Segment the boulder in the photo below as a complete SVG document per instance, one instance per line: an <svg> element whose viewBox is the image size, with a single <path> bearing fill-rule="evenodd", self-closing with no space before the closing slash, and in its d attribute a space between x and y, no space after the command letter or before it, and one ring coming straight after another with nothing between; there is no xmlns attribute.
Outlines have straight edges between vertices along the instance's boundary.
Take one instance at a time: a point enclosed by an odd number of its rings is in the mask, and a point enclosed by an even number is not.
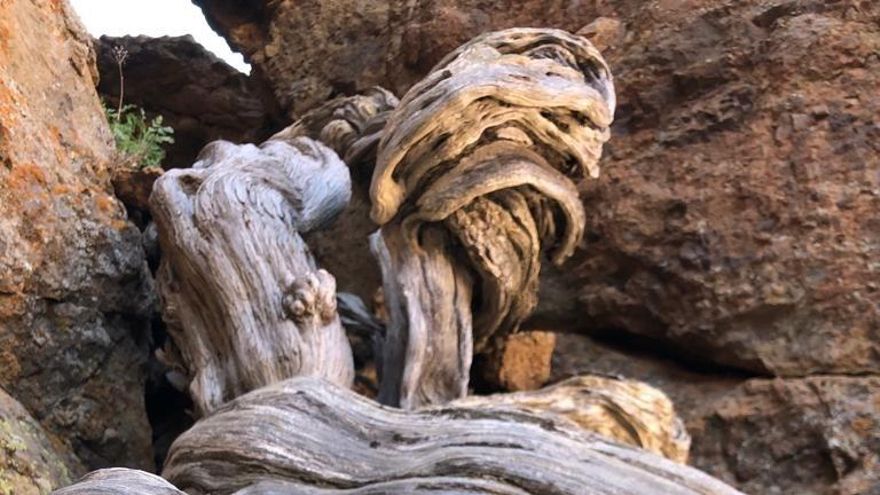
<svg viewBox="0 0 880 495"><path fill-rule="evenodd" d="M480 379L484 380L489 387L514 392L540 389L548 382L551 374L551 361L556 343L556 333L541 331L522 331L508 336L491 348L489 352L475 359L475 371Z"/></svg>
<svg viewBox="0 0 880 495"><path fill-rule="evenodd" d="M148 317L155 300L138 229L126 220L125 210L112 194L110 174L114 152L111 136L96 91L95 53L89 37L66 1L16 0L0 3L0 385L25 406L50 433L62 433L89 468L113 464L150 468L150 431L143 405L145 346Z"/></svg>
<svg viewBox="0 0 880 495"><path fill-rule="evenodd" d="M880 80L880 3L798 1L661 2L643 14L621 11L627 25L626 41L605 53L616 74L620 104L613 136L602 164L603 178L584 187L589 229L581 255L572 261L568 285L575 288L584 327L647 335L706 361L764 375L859 374L880 372L880 287L878 283L880 248L880 127L878 123Z"/></svg>
<svg viewBox="0 0 880 495"><path fill-rule="evenodd" d="M669 396L692 438L690 463L748 493L796 495L857 495L878 493L880 489L880 459L880 377L818 376L799 378L753 378L716 369L702 369L675 361L656 353L637 352L581 335L560 333L553 361L552 380L560 380L585 373L605 374L644 381L660 389Z"/></svg>

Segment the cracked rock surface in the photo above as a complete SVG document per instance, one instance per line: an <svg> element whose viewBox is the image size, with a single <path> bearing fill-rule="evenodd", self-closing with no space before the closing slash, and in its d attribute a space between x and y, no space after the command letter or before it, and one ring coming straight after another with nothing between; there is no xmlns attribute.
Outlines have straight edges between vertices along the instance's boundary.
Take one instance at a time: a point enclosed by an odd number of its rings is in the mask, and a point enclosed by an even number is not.
<svg viewBox="0 0 880 495"><path fill-rule="evenodd" d="M114 166L112 141L95 88L95 55L89 38L66 2L14 0L0 4L0 240L0 385L24 406L51 433L63 433L80 459L90 468L112 464L151 468L150 434L143 403L145 348L143 344L150 310L155 301L138 230L128 222L123 207L112 194L109 170Z"/></svg>

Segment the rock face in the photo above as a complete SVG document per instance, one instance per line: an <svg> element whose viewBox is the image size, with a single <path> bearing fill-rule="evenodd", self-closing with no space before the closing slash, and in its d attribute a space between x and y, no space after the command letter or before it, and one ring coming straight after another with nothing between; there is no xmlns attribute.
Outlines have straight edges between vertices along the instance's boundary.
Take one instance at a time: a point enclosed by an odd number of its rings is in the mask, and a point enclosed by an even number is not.
<svg viewBox="0 0 880 495"><path fill-rule="evenodd" d="M661 339L683 351L697 353L713 362L763 374L798 376L819 373L877 373L880 369L880 218L880 127L878 123L880 80L880 6L875 2L827 2L802 0L781 2L684 2L675 7L651 9L650 15L627 16L626 41L606 53L620 83L616 137L603 165L604 177L586 191L592 241L572 265L582 310L596 327L616 328Z"/></svg>
<svg viewBox="0 0 880 495"><path fill-rule="evenodd" d="M233 0L193 0L204 10L209 22L235 47L241 51L271 86L281 106L293 114L300 114L331 96L356 92L376 84L384 86L399 95L428 72L434 64L449 52L483 32L515 27L557 27L574 32L595 18L595 12L578 2L560 0L523 2L516 0L489 2L478 0L434 0L415 3L407 1L363 2L355 0L339 0L320 2L274 1L240 2Z"/></svg>
<svg viewBox="0 0 880 495"><path fill-rule="evenodd" d="M124 82L124 102L135 104L145 109L149 115L161 114L166 124L175 130L175 142L167 146L164 168L188 167L193 164L200 150L211 141L222 139L238 143L245 142L259 143L266 139L277 127L272 115L271 98L265 99L257 82L227 64L205 49L190 36L152 38L144 36L130 37L115 37L103 36L95 42L98 53L98 66L100 74L99 93L114 105L118 103L119 91L118 67L112 52L116 46L124 47L128 53L123 68Z"/></svg>
<svg viewBox="0 0 880 495"><path fill-rule="evenodd" d="M150 307L154 304L151 279L146 269L139 231L127 221L122 206L112 195L108 179L113 151L110 133L94 89L97 76L91 42L67 2L13 0L0 4L0 385L26 407L52 433L64 432L79 457L90 467L117 464L150 468L150 431L143 407L145 350L141 344Z"/></svg>
<svg viewBox="0 0 880 495"><path fill-rule="evenodd" d="M382 84L400 94L444 55L479 32L518 25L559 27L582 32L601 45L618 81L619 110L611 147L600 165L604 175L584 190L589 218L587 240L579 257L567 266L565 284L580 315L589 317L588 328L611 328L656 337L713 362L764 374L860 373L880 371L880 307L877 303L880 242L876 212L880 202L880 128L876 122L880 36L878 3L853 0L832 3L815 0L656 2L647 7L641 2L614 0L587 5L577 2L481 2L474 0L395 1L375 3L365 9L353 0L322 2L259 2L246 8L231 0L196 0L214 26L245 54L270 83L282 107L297 114L330 95Z"/></svg>
<svg viewBox="0 0 880 495"><path fill-rule="evenodd" d="M22 495L44 495L52 490L66 485L82 473L84 468L66 446L50 438L41 427L20 404L0 389L0 493Z"/></svg>
<svg viewBox="0 0 880 495"><path fill-rule="evenodd" d="M878 457L880 440L880 377L819 376L803 378L768 379L749 379L740 375L699 372L672 361L654 356L621 351L619 347L599 343L584 335L557 335L557 346L553 361L553 379L558 380L584 373L602 373L644 381L659 388L669 395L692 437L690 463L738 487L746 493L806 495L856 495L877 493L880 488Z"/></svg>
<svg viewBox="0 0 880 495"><path fill-rule="evenodd" d="M689 420L689 430L697 438L692 453L696 466L724 479L733 481L747 493L837 494L850 495L872 494L880 491L880 378L836 377L818 376L800 379L749 380L708 406L699 417Z"/></svg>

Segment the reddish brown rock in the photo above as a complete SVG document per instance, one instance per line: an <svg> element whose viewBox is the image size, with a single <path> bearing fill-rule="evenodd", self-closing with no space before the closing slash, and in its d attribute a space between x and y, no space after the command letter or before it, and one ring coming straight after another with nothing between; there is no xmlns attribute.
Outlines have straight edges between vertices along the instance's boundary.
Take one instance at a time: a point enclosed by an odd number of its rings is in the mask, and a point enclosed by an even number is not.
<svg viewBox="0 0 880 495"><path fill-rule="evenodd" d="M89 468L113 464L150 468L150 431L143 405L145 347L142 343L154 297L138 230L127 221L123 207L113 196L110 184L113 150L110 133L95 90L96 72L91 41L66 1L13 0L0 3L0 386L21 402L50 433L62 434Z"/></svg>
<svg viewBox="0 0 880 495"><path fill-rule="evenodd" d="M700 416L692 415L687 424L694 441L692 448L692 464L734 484L747 493L768 493L840 495L880 494L880 377L843 377L817 376L800 379L750 380L700 410Z"/></svg>
<svg viewBox="0 0 880 495"><path fill-rule="evenodd" d="M876 213L880 207L880 100L872 96L880 92L880 4L865 0L826 2L817 0L640 2L611 0L589 4L562 2L479 2L475 0L431 0L414 5L400 1L372 4L366 11L350 0L322 2L257 2L247 7L231 0L197 0L213 25L246 54L271 85L283 107L298 113L333 94L352 92L377 83L402 92L450 50L479 32L517 25L553 26L582 32L602 45L616 78L619 104L613 136L602 163L603 177L584 185L589 230L582 251L562 272L563 299L543 297L541 310L548 319L570 319L580 328L613 329L655 337L712 362L766 374L797 376L814 373L863 373L880 371L880 264L880 225ZM547 311L547 301L567 312Z"/></svg>
<svg viewBox="0 0 880 495"><path fill-rule="evenodd" d="M627 13L627 41L606 54L618 80L619 109L614 136L602 165L605 176L585 188L589 234L581 256L573 261L569 284L580 287L579 302L590 327L622 330L654 337L709 361L764 374L795 376L818 373L877 373L880 369L880 296L877 285L880 254L880 130L878 124L880 80L880 6L876 2L799 0L783 2L657 2L643 14Z"/></svg>
<svg viewBox="0 0 880 495"><path fill-rule="evenodd" d="M148 116L163 115L164 124L173 128L175 142L165 146L166 153L163 168L188 167L193 164L198 153L209 142L222 139L238 143L247 142L260 143L280 127L273 116L274 101L270 93L264 90L257 81L233 68L197 43L189 36L152 38L144 36L102 37L95 41L100 75L98 91L111 105L118 105L119 89L118 66L112 50L119 45L128 52L123 67L124 82L124 101L146 109Z"/></svg>
<svg viewBox="0 0 880 495"><path fill-rule="evenodd" d="M690 464L732 484L747 493L798 495L858 495L879 493L880 485L878 454L880 450L880 377L819 376L804 378L764 379L690 367L653 352L634 352L633 348L651 349L648 345L622 347L598 342L582 335L560 334L553 360L553 381L585 373L607 374L646 382L659 388L671 398L677 412L681 415L692 438Z"/></svg>
<svg viewBox="0 0 880 495"><path fill-rule="evenodd" d="M263 1L244 3L233 0L194 0L204 11L210 24L248 59L272 87L281 106L293 114L300 114L334 95L355 93L374 85L381 85L399 95L428 72L444 55L483 32L514 27L558 27L574 32L596 18L595 10L581 3L561 0L533 1L508 0L495 2L476 0L434 0L415 3L402 0L379 2L361 2L354 0L338 0L317 2L281 1Z"/></svg>
<svg viewBox="0 0 880 495"><path fill-rule="evenodd" d="M478 357L478 366L482 364L479 371L486 382L503 390L511 392L537 390L549 381L551 374L551 361L556 343L556 333L541 331L525 331L510 335L496 348L489 351L488 355Z"/></svg>
<svg viewBox="0 0 880 495"><path fill-rule="evenodd" d="M112 183L115 195L129 208L144 211L149 211L149 199L154 182L162 175L163 169L156 167L137 168L125 167L119 167L112 172Z"/></svg>

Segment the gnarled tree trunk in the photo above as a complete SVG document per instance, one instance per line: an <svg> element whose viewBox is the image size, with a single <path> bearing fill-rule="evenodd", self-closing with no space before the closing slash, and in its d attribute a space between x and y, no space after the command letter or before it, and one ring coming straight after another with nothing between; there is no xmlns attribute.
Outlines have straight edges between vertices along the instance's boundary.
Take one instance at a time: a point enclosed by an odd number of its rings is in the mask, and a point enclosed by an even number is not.
<svg viewBox="0 0 880 495"><path fill-rule="evenodd" d="M276 134L272 139L287 140L302 136L318 140L330 147L350 166L359 164L363 161L369 161L372 174L372 164L375 160L376 148L383 132L389 112L399 104L398 98L382 87L374 87L358 95L347 97L338 97L308 112L295 123Z"/></svg>
<svg viewBox="0 0 880 495"><path fill-rule="evenodd" d="M350 494L389 493L461 493L607 495L703 494L722 495L739 493L696 470L644 451L618 445L581 429L574 422L518 409L507 404L473 407L454 404L415 412L383 407L346 389L312 378L296 378L260 389L230 402L183 434L172 446L163 476L191 495L242 493L305 493Z"/></svg>
<svg viewBox="0 0 880 495"><path fill-rule="evenodd" d="M595 176L603 142L607 140L615 104L611 74L600 55L587 40L558 30L513 29L480 36L446 57L427 78L412 88L391 115L380 144L377 166L371 187L373 219L384 226L372 242L381 265L391 321L386 342L380 398L383 403L408 408L441 403L466 395L473 352L481 352L497 338L514 331L535 307L542 250L551 250L554 263L560 263L572 253L583 232L585 215L573 180L587 174Z"/></svg>
<svg viewBox="0 0 880 495"><path fill-rule="evenodd" d="M610 73L596 50L583 39L555 30L514 29L482 36L450 55L389 114L397 100L382 90L328 103L259 147L215 143L207 147L193 170L171 172L157 183L152 200L165 256L160 281L166 316L199 411L206 415L172 445L163 475L191 495L454 493L589 495L736 495L737 491L683 464L689 441L666 396L642 384L584 376L535 392L466 398L471 358L517 328L534 307L542 253L550 251L553 261L561 264L581 238L585 216L573 180L597 173L596 164L614 112L614 96ZM384 225L371 241L382 268L391 323L385 335L380 400L404 409L386 407L351 392L351 353L337 316L334 278L316 266L299 235L331 220L349 200L349 175L334 152L311 138L319 138L353 162L369 162L381 135L372 186L373 218ZM96 472L63 493L180 493L140 472ZM383 334L383 329L354 298L341 296L347 321L369 334ZM130 477L131 492L119 480Z"/></svg>
<svg viewBox="0 0 880 495"><path fill-rule="evenodd" d="M192 169L170 171L156 182L150 204L159 230L163 259L158 279L166 321L176 349L165 354L179 357L174 360L191 379L190 392L199 413L204 415L223 403L250 390L294 376L315 375L347 387L353 378L352 353L336 312L336 289L334 277L317 267L300 234L329 223L346 205L351 191L348 170L331 149L309 138L273 139L258 147L218 141L207 146Z"/></svg>

